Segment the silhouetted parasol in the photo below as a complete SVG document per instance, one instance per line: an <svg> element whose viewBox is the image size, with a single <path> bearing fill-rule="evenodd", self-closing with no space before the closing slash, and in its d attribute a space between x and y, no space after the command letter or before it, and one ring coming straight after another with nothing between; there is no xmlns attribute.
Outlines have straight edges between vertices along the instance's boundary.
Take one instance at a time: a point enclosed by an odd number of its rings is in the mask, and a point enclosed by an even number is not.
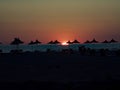
<svg viewBox="0 0 120 90"><path fill-rule="evenodd" d="M98 43L98 42L95 38L90 42L93 43Z"/></svg>
<svg viewBox="0 0 120 90"><path fill-rule="evenodd" d="M55 44L53 43L55 42L52 41L48 42L48 44Z"/></svg>
<svg viewBox="0 0 120 90"><path fill-rule="evenodd" d="M81 43L77 40L75 40L71 43L76 44Z"/></svg>
<svg viewBox="0 0 120 90"><path fill-rule="evenodd" d="M113 39L108 43L117 43L117 41Z"/></svg>
<svg viewBox="0 0 120 90"><path fill-rule="evenodd" d="M110 43L106 40L101 43Z"/></svg>
<svg viewBox="0 0 120 90"><path fill-rule="evenodd" d="M59 44L61 43L57 40L56 40L52 43L55 44Z"/></svg>
<svg viewBox="0 0 120 90"><path fill-rule="evenodd" d="M87 41L83 42L86 44L91 43L88 39Z"/></svg>
<svg viewBox="0 0 120 90"><path fill-rule="evenodd" d="M25 43L18 38L14 38L14 39L11 43L11 45L17 45Z"/></svg>
<svg viewBox="0 0 120 90"><path fill-rule="evenodd" d="M35 44L32 40L29 44L30 45L34 45Z"/></svg>
<svg viewBox="0 0 120 90"><path fill-rule="evenodd" d="M71 44L72 44L72 42L70 40L66 43Z"/></svg>
<svg viewBox="0 0 120 90"><path fill-rule="evenodd" d="M37 40L33 43L35 44L37 45L42 43L41 42Z"/></svg>
<svg viewBox="0 0 120 90"><path fill-rule="evenodd" d="M14 39L11 43L11 45L16 45L16 48L19 49L19 45L25 43L18 38L14 38Z"/></svg>

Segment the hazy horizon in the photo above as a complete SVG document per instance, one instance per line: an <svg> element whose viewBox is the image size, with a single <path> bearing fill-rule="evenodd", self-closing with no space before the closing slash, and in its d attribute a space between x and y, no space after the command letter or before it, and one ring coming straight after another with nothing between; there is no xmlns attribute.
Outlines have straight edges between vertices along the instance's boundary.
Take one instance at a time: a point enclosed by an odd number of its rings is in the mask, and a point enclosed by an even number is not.
<svg viewBox="0 0 120 90"><path fill-rule="evenodd" d="M48 42L51 40L55 40L64 41L77 39L81 42L83 42L86 40L91 40L95 38L99 41L107 40L111 40L113 38L119 41L120 41L120 4L119 6L120 1L116 0L65 0L0 0L0 42L7 43L11 42L12 41L14 37L19 37L26 43L32 40L36 40L37 39L43 42L44 43Z"/></svg>

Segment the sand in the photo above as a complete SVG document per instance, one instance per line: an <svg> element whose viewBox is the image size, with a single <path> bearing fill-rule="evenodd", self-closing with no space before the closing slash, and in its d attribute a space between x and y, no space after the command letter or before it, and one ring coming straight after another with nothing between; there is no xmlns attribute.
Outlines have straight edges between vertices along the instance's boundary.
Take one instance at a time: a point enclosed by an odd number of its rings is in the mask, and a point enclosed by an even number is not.
<svg viewBox="0 0 120 90"><path fill-rule="evenodd" d="M120 57L116 56L82 56L78 53L73 54L49 53L25 53L21 54L1 54L0 57L0 82L1 82L3 86L8 84L8 87L12 82L12 85L15 85L16 82L19 85L21 85L21 82L24 86L23 82L27 82L32 81L32 85L34 81L40 84L44 82L45 84L50 82L54 83L51 85L55 86L55 82L56 84L58 83L58 87L63 87L59 85L64 85L65 83L69 83L66 85L72 86L68 84L70 83L74 84L74 86L79 84L80 87L80 85L87 86L91 85L95 86L95 82L101 84L106 83L105 85L107 88L107 84L112 85L112 81L118 82L120 79ZM3 82L4 82L6 83L4 84ZM84 85L82 84L85 83ZM92 85L90 84L93 83Z"/></svg>

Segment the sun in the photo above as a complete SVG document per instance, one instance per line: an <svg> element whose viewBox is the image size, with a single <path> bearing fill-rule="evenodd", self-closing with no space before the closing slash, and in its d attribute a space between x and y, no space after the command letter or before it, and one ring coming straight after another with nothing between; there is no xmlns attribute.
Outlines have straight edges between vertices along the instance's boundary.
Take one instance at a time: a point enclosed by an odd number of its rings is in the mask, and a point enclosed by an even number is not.
<svg viewBox="0 0 120 90"><path fill-rule="evenodd" d="M67 42L63 42L60 44L64 46L69 45Z"/></svg>

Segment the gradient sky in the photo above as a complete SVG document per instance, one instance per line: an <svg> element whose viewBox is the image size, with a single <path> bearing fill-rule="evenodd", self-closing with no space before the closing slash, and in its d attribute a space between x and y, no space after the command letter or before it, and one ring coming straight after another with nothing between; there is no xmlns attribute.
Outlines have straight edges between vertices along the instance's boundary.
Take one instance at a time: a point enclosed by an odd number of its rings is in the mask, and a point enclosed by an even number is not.
<svg viewBox="0 0 120 90"><path fill-rule="evenodd" d="M61 41L71 40L76 39L80 40L82 42L86 40L86 39L90 40L95 37L97 40L101 41L105 39L110 40L108 39L114 38L120 41L120 0L0 0L0 41L4 43L8 43L15 37L20 37L23 41L28 42L31 40L38 39L43 42L48 42L48 41L57 39Z"/></svg>

